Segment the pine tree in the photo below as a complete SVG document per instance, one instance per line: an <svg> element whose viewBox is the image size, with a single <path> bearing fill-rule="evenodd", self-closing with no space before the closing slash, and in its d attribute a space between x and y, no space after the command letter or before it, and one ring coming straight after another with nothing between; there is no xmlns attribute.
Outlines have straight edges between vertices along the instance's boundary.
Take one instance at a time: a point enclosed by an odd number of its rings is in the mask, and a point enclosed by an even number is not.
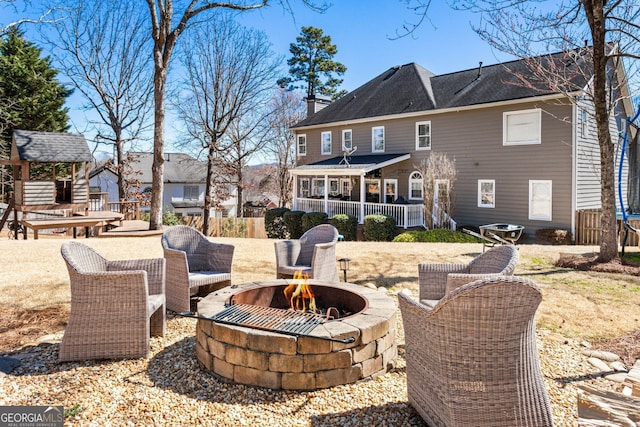
<svg viewBox="0 0 640 427"><path fill-rule="evenodd" d="M39 131L64 132L69 129L68 120L68 108L64 107L66 99L74 90L66 88L56 80L58 71L53 68L49 57L40 58L42 50L32 43L26 40L23 33L14 27L4 39L0 40L0 95L4 106L3 111L4 119L7 125L1 135L0 144L0 154L6 155L10 147L13 129Z"/></svg>
<svg viewBox="0 0 640 427"><path fill-rule="evenodd" d="M289 51L293 56L286 62L290 67L288 76L278 80L278 84L282 87L289 85L291 89L305 89L308 97L318 94L332 97L336 99L345 94L344 90L338 92L338 87L344 80L334 77L333 73L339 76L345 73L346 68L342 63L334 61L333 57L337 54L337 46L331 43L331 37L324 34L322 29L310 26L301 28L301 35L296 38L296 43L291 43ZM303 82L305 86L292 86L296 82ZM326 76L326 81L322 83L321 76Z"/></svg>

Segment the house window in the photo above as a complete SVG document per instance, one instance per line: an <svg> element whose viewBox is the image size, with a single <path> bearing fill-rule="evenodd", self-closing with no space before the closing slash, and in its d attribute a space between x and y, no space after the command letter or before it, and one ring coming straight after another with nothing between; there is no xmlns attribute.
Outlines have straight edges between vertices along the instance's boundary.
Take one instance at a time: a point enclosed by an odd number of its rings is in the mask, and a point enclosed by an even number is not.
<svg viewBox="0 0 640 427"><path fill-rule="evenodd" d="M529 180L529 219L534 220L539 220L552 221L552 180Z"/></svg>
<svg viewBox="0 0 640 427"><path fill-rule="evenodd" d="M183 199L186 200L198 200L199 196L199 187L196 185L186 185L184 186Z"/></svg>
<svg viewBox="0 0 640 427"><path fill-rule="evenodd" d="M415 150L431 150L431 121L424 121L422 122L416 122L416 141Z"/></svg>
<svg viewBox="0 0 640 427"><path fill-rule="evenodd" d="M587 109L580 109L581 115L580 125L581 135L584 139L585 138L589 136L589 125L588 114L586 110Z"/></svg>
<svg viewBox="0 0 640 427"><path fill-rule="evenodd" d="M324 197L325 191L325 182L324 178L313 178L312 181L312 196L320 196Z"/></svg>
<svg viewBox="0 0 640 427"><path fill-rule="evenodd" d="M352 188L351 185L351 180L349 179L341 179L340 184L341 182L341 193L343 197L350 197Z"/></svg>
<svg viewBox="0 0 640 427"><path fill-rule="evenodd" d="M420 172L415 171L410 175L409 182L409 200L423 200L423 178Z"/></svg>
<svg viewBox="0 0 640 427"><path fill-rule="evenodd" d="M434 205L440 208L446 212L448 212L449 208L449 185L450 181L447 179L436 179L435 182Z"/></svg>
<svg viewBox="0 0 640 427"><path fill-rule="evenodd" d="M378 127L372 127L372 152L385 152L385 129L383 125Z"/></svg>
<svg viewBox="0 0 640 427"><path fill-rule="evenodd" d="M300 181L300 196L303 197L309 197L310 193L310 182L308 178L302 178Z"/></svg>
<svg viewBox="0 0 640 427"><path fill-rule="evenodd" d="M541 144L541 109L533 109L527 110L503 113L503 145Z"/></svg>
<svg viewBox="0 0 640 427"><path fill-rule="evenodd" d="M366 192L366 202L375 203L380 203L380 180L367 179L365 180Z"/></svg>
<svg viewBox="0 0 640 427"><path fill-rule="evenodd" d="M478 180L478 207L489 208L495 208L495 180Z"/></svg>
<svg viewBox="0 0 640 427"><path fill-rule="evenodd" d="M297 140L298 156L306 156L306 150L307 146L306 139L306 134L302 134L297 136Z"/></svg>
<svg viewBox="0 0 640 427"><path fill-rule="evenodd" d="M321 154L326 155L330 155L331 153L331 135L332 135L330 131L326 131L328 132L322 132L321 135Z"/></svg>
<svg viewBox="0 0 640 427"><path fill-rule="evenodd" d="M394 202L397 198L397 190L398 184L397 179L384 179L384 187L385 191L384 196L384 201L382 202L389 204Z"/></svg>
<svg viewBox="0 0 640 427"><path fill-rule="evenodd" d="M351 150L353 148L352 139L352 131L353 130L349 129L347 130L343 130L342 133L342 145L343 149L347 150Z"/></svg>
<svg viewBox="0 0 640 427"><path fill-rule="evenodd" d="M339 190L339 179L329 179L329 195L335 197L339 196L340 195Z"/></svg>

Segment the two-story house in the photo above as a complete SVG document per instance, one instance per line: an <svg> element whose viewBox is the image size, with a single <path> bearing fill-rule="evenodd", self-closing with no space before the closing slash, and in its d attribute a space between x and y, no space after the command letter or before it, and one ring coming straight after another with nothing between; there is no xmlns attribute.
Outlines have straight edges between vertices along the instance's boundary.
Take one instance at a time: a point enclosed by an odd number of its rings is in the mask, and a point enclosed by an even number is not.
<svg viewBox="0 0 640 427"><path fill-rule="evenodd" d="M163 212L171 212L183 215L194 216L203 216L207 164L183 153L165 153L165 158L163 180L164 185L163 198ZM108 201L118 201L117 175L108 168L97 168L89 173L90 186L97 188L102 192L108 194ZM150 192L152 187L152 175L153 153L136 152L132 154L135 160L131 165L132 169L140 172L133 177L141 181L140 192ZM235 189L229 188L230 198L221 201L219 209L212 208L210 216L235 216L236 206ZM149 210L144 206L142 210Z"/></svg>
<svg viewBox="0 0 640 427"><path fill-rule="evenodd" d="M384 213L395 217L400 227L425 226L423 202L423 177L418 166L433 153L440 152L455 160L456 178L454 185L455 211L451 214L458 226L506 223L523 225L529 233L548 228L565 229L575 233L575 213L580 209L600 208L599 149L591 108L577 90L571 98L545 87L530 88L520 83L517 75L528 73L523 61L514 61L436 76L416 63L390 68L355 90L323 108L309 98L309 116L293 127L297 140L297 166L292 172L294 179L294 209L306 211L326 211L330 217L338 213L354 214L362 224L365 214ZM619 104L619 117L632 116L632 105L628 101ZM436 179L435 201L438 194L447 194L448 181ZM590 81L581 74L576 72L572 83L585 89ZM611 128L614 144L619 142L617 123L624 122L612 117Z"/></svg>

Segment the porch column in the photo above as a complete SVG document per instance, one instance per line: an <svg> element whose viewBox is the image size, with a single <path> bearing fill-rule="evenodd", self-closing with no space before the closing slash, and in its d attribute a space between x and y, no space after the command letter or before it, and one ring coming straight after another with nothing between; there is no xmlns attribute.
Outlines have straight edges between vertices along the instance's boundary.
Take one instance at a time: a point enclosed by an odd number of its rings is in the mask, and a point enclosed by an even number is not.
<svg viewBox="0 0 640 427"><path fill-rule="evenodd" d="M360 178L360 214L359 223L362 224L364 223L365 210L365 206L364 205L366 196L365 183L365 175L361 173Z"/></svg>
<svg viewBox="0 0 640 427"><path fill-rule="evenodd" d="M328 176L326 173L324 176L324 211L327 215L329 214L328 207L328 188L329 184L328 180Z"/></svg>
<svg viewBox="0 0 640 427"><path fill-rule="evenodd" d="M297 183L298 177L297 175L293 175L293 189L292 206L292 210L297 210L298 203L297 200L297 193L298 195L297 187Z"/></svg>

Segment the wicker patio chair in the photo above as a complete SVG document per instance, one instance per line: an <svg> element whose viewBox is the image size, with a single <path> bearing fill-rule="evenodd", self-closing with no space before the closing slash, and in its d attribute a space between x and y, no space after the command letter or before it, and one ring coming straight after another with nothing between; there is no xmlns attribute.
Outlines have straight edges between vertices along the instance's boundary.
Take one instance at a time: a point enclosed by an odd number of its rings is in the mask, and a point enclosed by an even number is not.
<svg viewBox="0 0 640 427"><path fill-rule="evenodd" d="M430 309L402 293L398 294L405 335L407 389L409 402L429 426L472 427L553 426L549 399L541 373L537 350L534 317L541 300L541 293L538 287L528 279L515 276L498 276L466 284L446 295L434 308Z"/></svg>
<svg viewBox="0 0 640 427"><path fill-rule="evenodd" d="M177 225L169 228L163 233L161 240L167 267L166 291L167 295L167 308L175 312L191 311L191 296L197 295L204 296L213 291L231 285L231 272L234 249L234 245L215 243L210 241L199 231L192 227L184 225Z"/></svg>
<svg viewBox="0 0 640 427"><path fill-rule="evenodd" d="M489 278L493 275L513 275L519 258L519 253L514 245L501 245L489 249L466 264L444 263L422 263L418 264L419 296L420 302L432 308L449 291L464 284L485 278Z"/></svg>
<svg viewBox="0 0 640 427"><path fill-rule="evenodd" d="M277 278L285 278L292 277L297 270L307 274L310 278L332 282L339 282L335 251L338 235L337 228L329 224L323 224L314 227L303 234L299 240L287 240L275 242Z"/></svg>
<svg viewBox="0 0 640 427"><path fill-rule="evenodd" d="M71 308L69 320L59 349L59 361L67 361L93 359L132 358L146 357L149 352L150 336L165 336L165 259L107 260L87 245L74 241L68 241L61 246L61 254L66 263L70 279L71 297Z"/></svg>

